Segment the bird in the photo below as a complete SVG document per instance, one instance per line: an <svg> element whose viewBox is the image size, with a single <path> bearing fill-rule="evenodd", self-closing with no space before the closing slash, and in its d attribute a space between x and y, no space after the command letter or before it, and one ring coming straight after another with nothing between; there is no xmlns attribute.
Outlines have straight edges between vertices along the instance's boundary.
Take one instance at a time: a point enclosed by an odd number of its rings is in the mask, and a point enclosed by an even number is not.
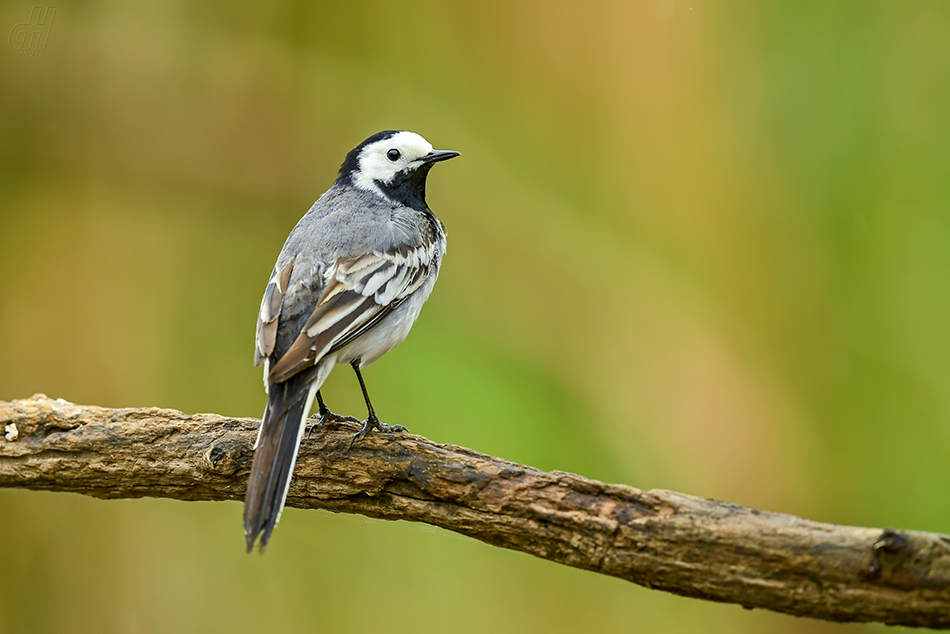
<svg viewBox="0 0 950 634"><path fill-rule="evenodd" d="M254 362L263 366L264 384L268 399L255 445L244 505L244 528L249 554L258 541L263 553L284 507L295 463L314 398L318 401L319 421L314 428L335 420L361 421L333 413L324 403L320 389L335 364L350 364L357 376L368 413L359 431L351 438L350 447L374 429L383 432L404 432L406 427L381 423L373 407L361 371L405 339L435 285L446 248L446 228L426 204L426 179L434 164L459 156L460 152L436 150L421 136L411 131L387 130L370 136L347 154L332 185L299 220L284 243L263 294L256 327Z"/></svg>

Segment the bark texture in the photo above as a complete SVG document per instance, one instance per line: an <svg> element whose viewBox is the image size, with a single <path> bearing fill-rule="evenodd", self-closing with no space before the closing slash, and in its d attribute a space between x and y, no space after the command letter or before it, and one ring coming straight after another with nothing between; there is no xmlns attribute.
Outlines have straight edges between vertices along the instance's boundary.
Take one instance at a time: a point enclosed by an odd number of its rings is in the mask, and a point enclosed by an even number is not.
<svg viewBox="0 0 950 634"><path fill-rule="evenodd" d="M347 451L355 425L338 424L304 439L287 505L430 523L491 544L681 595L833 621L862 621L950 629L950 537L934 533L832 525L663 490L642 491L625 485L606 484L563 472L544 472L460 447L436 444L415 435L373 433ZM259 421L152 408L112 409L78 405L37 395L27 400L0 403L0 486L75 492L102 498L163 497L184 500L242 500Z"/></svg>

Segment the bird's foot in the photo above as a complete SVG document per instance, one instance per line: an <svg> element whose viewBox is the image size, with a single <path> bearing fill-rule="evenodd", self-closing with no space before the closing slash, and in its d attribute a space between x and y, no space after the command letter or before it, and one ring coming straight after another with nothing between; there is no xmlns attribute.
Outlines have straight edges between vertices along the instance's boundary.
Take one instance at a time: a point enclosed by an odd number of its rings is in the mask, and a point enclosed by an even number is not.
<svg viewBox="0 0 950 634"><path fill-rule="evenodd" d="M319 419L308 429L308 439L315 429L324 429L326 422L346 422L361 423L362 421L352 416L345 416L334 413L324 405L317 413L310 417L310 420Z"/></svg>
<svg viewBox="0 0 950 634"><path fill-rule="evenodd" d="M355 442L363 439L371 430L375 429L381 432L391 433L407 431L406 427L399 425L388 425L380 422L376 416L372 414L363 422L363 427L352 437L348 448L351 449Z"/></svg>

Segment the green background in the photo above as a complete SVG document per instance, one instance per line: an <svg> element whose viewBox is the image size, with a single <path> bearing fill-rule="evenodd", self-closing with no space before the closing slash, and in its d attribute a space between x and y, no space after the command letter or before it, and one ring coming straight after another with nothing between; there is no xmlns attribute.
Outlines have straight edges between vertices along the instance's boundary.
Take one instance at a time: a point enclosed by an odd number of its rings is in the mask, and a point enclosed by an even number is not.
<svg viewBox="0 0 950 634"><path fill-rule="evenodd" d="M26 398L36 392L101 406L159 406L237 416L259 416L266 399L251 355L257 308L273 262L291 226L330 184L347 150L378 129L410 129L463 156L432 171L427 199L449 230L449 247L439 284L408 341L364 373L381 418L426 436L526 463L645 488L668 488L829 522L950 531L950 2L785 2L625 1L258 3L160 1L83 3L59 1L44 57L29 59L0 43L0 399ZM677 632L872 632L680 598L491 547L430 527L292 509L286 512L265 556L245 555L240 503L185 503L163 500L98 501L74 495L0 490L0 632ZM353 374L341 367L325 385L326 400L338 412L364 414ZM31 3L0 3L0 33L28 20Z"/></svg>

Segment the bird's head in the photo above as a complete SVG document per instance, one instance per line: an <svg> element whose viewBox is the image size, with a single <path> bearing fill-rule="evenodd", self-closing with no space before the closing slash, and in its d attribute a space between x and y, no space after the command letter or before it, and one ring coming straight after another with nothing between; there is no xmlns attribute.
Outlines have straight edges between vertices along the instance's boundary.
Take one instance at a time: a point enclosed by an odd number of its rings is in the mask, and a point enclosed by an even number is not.
<svg viewBox="0 0 950 634"><path fill-rule="evenodd" d="M433 150L432 145L421 136L413 132L388 130L371 136L349 152L340 170L337 182L347 184L380 194L394 201L419 209L425 209L425 184L428 171L435 163L458 156L460 152Z"/></svg>

